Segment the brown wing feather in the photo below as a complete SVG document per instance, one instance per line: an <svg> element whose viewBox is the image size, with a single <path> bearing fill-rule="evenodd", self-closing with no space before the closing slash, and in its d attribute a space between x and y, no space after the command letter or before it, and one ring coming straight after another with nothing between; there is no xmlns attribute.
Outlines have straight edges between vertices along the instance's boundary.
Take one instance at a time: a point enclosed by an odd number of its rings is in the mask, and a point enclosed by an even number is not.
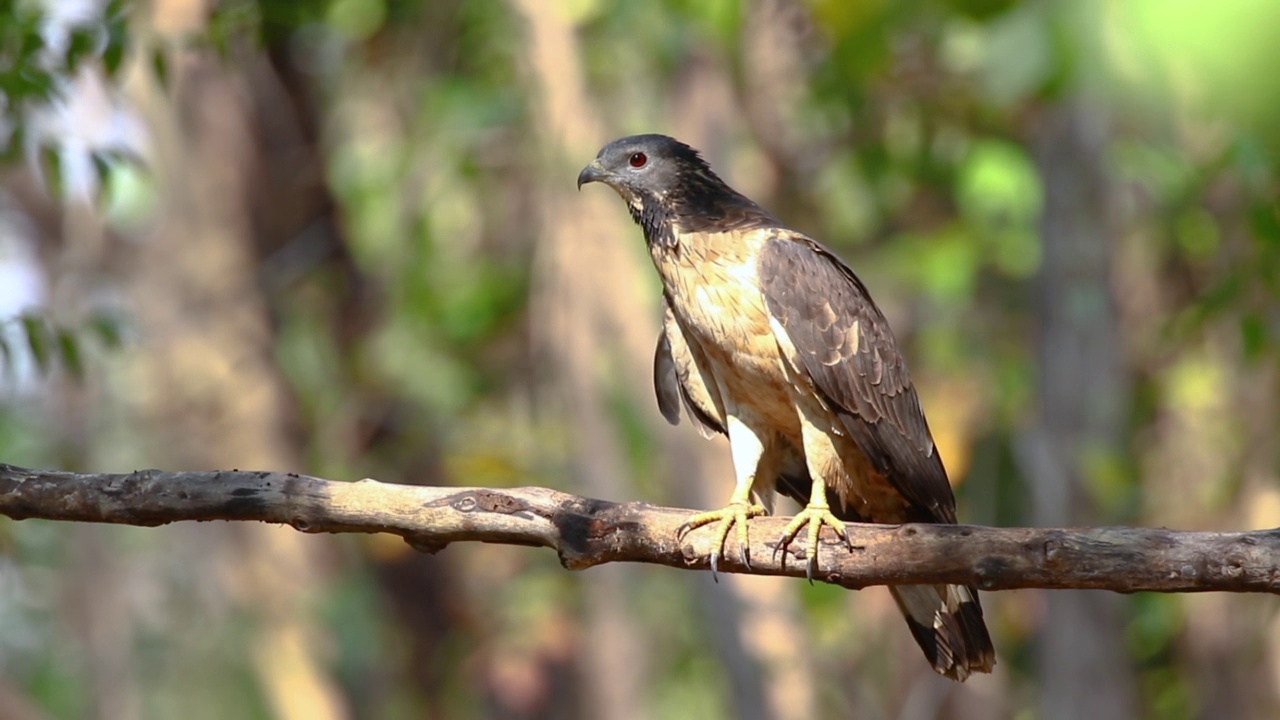
<svg viewBox="0 0 1280 720"><path fill-rule="evenodd" d="M659 332L655 350L653 376L655 394L662 416L672 425L678 425L680 421L680 406L682 394L670 345L665 332Z"/></svg>
<svg viewBox="0 0 1280 720"><path fill-rule="evenodd" d="M887 322L856 275L839 258L811 239L778 228L762 253L759 267L767 306L799 356L791 362L801 366L824 401L838 415L845 430L876 468L911 504L919 521L956 522L955 500L906 367ZM890 587L914 637L937 672L956 680L963 680L972 672L990 672L995 665L995 652L983 620L976 588L956 585ZM784 493L793 494L794 488L779 482ZM847 508L833 506L838 515Z"/></svg>
<svg viewBox="0 0 1280 720"><path fill-rule="evenodd" d="M885 475L921 515L920 521L956 522L954 497L904 361L886 320L855 273L827 248L806 237L778 229L766 245L760 259L761 280L768 310L785 330L816 390L839 416L845 429L879 472Z"/></svg>
<svg viewBox="0 0 1280 720"><path fill-rule="evenodd" d="M697 369L689 346L668 304L664 303L664 326L658 337L654 363L654 386L659 408L665 419L672 425L678 425L680 420L680 404L684 404L685 412L699 432L705 438L710 438L717 434L726 435L726 430L718 418L718 412L709 390Z"/></svg>

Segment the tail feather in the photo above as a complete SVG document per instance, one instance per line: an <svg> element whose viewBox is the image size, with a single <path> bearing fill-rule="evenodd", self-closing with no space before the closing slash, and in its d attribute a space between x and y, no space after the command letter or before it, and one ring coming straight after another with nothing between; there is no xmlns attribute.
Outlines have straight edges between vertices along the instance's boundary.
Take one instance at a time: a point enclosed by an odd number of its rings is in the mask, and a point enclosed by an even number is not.
<svg viewBox="0 0 1280 720"><path fill-rule="evenodd" d="M991 673L996 661L994 648L985 624L976 588L958 585L902 585L889 588L906 620L912 634L935 670L940 674L957 681L963 681L973 672ZM807 501L811 480L802 466L780 474L776 487L778 492L803 504ZM833 513L840 519L852 522L870 522L854 509L829 493Z"/></svg>
<svg viewBox="0 0 1280 720"><path fill-rule="evenodd" d="M991 672L995 663L994 649L984 622L976 590L971 587L955 585L890 586L890 591L907 621L910 630L935 670L940 674L957 681L965 680L971 672Z"/></svg>

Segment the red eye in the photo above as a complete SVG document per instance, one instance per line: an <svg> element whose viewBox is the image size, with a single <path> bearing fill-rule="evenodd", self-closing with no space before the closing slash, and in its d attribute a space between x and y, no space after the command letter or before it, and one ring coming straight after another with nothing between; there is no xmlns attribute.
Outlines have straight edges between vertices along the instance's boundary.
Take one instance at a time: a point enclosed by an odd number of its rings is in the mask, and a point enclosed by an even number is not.
<svg viewBox="0 0 1280 720"><path fill-rule="evenodd" d="M629 162L632 167L637 168L643 167L647 162L647 156L641 152L636 152L629 158Z"/></svg>

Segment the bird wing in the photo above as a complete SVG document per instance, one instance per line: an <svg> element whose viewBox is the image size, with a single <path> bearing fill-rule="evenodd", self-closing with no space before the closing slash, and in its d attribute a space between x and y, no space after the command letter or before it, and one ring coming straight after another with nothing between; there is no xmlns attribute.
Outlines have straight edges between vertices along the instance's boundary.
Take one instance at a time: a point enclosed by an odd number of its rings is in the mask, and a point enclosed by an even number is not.
<svg viewBox="0 0 1280 720"><path fill-rule="evenodd" d="M664 329L659 333L654 362L654 385L659 407L665 419L672 425L678 425L680 418L680 404L684 405L686 413L703 438L710 438L717 434L726 434L725 427L719 419L720 413L709 388L697 366L691 349L676 319L668 301L664 299Z"/></svg>
<svg viewBox="0 0 1280 720"><path fill-rule="evenodd" d="M822 401L836 413L842 426L879 473L885 476L922 516L918 520L956 523L955 500L905 364L887 322L858 277L837 256L817 242L798 233L777 229L761 251L759 269L766 305L777 329L784 333L796 356L789 359L796 371L809 380Z"/></svg>

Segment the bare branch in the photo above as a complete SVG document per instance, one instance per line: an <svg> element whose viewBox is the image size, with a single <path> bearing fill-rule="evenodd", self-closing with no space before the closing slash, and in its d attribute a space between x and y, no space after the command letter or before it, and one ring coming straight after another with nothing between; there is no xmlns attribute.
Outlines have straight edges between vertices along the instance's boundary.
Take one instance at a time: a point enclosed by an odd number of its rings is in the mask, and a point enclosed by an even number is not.
<svg viewBox="0 0 1280 720"><path fill-rule="evenodd" d="M88 474L32 470L0 464L0 514L19 520L28 518L154 526L176 521L247 520L287 524L308 533L385 532L400 535L418 549L433 553L454 542L473 541L554 548L566 568L578 570L609 562L642 562L686 569L707 569L713 532L703 528L678 541L676 531L692 511L637 503L617 503L581 497L545 488L484 488L403 486L367 480L351 483L283 473L238 471L178 472L146 470L125 474ZM851 588L885 584L970 583L987 590L1031 588L1177 592L1218 591L1280 593L1280 530L1234 533L1194 532L1116 527L1073 529L998 528L915 524L898 526L849 525L852 552L827 532L820 550L821 580ZM804 565L794 548L775 556L776 539L787 522L783 517L752 520L749 571L733 551L721 562L721 571L804 577Z"/></svg>

